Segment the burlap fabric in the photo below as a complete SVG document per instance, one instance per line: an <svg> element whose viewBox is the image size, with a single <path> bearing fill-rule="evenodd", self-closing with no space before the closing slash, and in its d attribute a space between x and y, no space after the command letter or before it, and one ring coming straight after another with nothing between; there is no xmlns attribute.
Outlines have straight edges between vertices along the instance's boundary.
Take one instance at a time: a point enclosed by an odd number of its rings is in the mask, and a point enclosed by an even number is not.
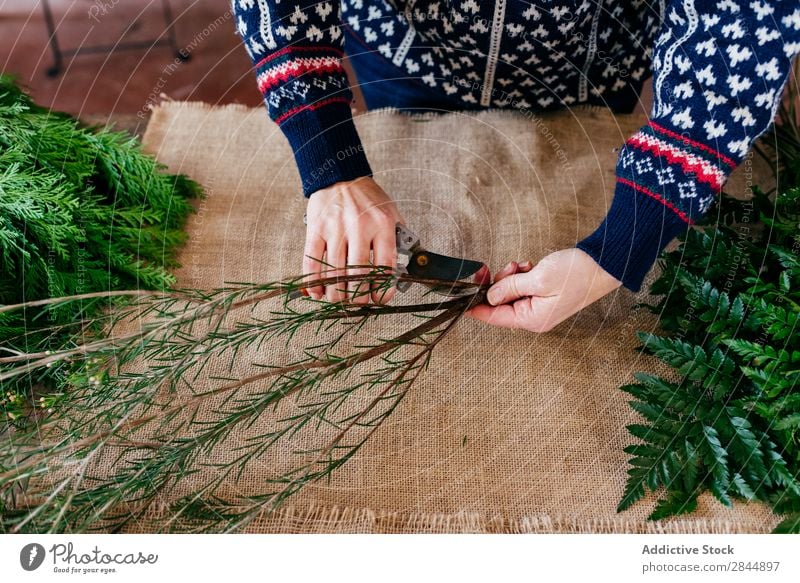
<svg viewBox="0 0 800 583"><path fill-rule="evenodd" d="M631 306L647 296L621 289L545 335L499 329L465 319L437 350L430 366L392 417L360 452L326 483L309 486L276 513L251 524L247 530L261 532L766 532L779 521L764 505L738 503L730 510L704 494L697 512L688 517L652 522L645 521L657 498L652 495L620 515L614 511L623 491L627 466L623 446L633 442L624 425L638 421L620 387L638 370L662 371L655 361L634 351L636 330L653 330L655 318ZM541 117L495 112L415 118L383 110L358 117L358 128L379 183L396 198L406 220L432 250L483 259L496 269L511 260L537 259L554 250L571 246L601 221L613 192L615 148L645 120L637 116L616 116L602 110L575 110ZM225 281L268 281L299 273L304 235L303 215L305 207L291 153L281 134L262 109L168 102L155 110L145 136L145 146L174 172L186 173L204 185L208 195L189 222L190 241L181 256L180 285L195 287L221 287ZM152 530L147 518L131 527L135 532ZM164 493L165 502L187 492ZM154 507L148 516L155 519L160 510ZM280 466L284 459L263 460ZM749 161L739 172L750 172Z"/></svg>

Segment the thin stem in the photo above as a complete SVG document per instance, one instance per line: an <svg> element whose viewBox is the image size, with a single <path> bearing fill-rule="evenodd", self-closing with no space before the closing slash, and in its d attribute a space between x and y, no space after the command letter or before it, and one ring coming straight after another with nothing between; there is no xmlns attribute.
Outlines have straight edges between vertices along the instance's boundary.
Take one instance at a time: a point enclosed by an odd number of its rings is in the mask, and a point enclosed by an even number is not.
<svg viewBox="0 0 800 583"><path fill-rule="evenodd" d="M125 332L48 353L15 354L0 359L0 364L12 366L0 375L27 373L74 355L102 355L103 386L77 386L58 402L64 409L12 435L0 448L0 494L7 498L11 488L51 471L66 471L69 475L59 489L27 498L27 511L13 527L14 531L44 526L48 530L90 528L98 521L120 527L147 508L161 490L202 466L202 453L208 454L231 438L234 428L247 429L266 412L291 397L302 412L278 419L278 429L246 440L238 457L221 465L186 498L177 516L195 517L206 495L214 498L225 480L238 480L247 466L278 443L292 440L299 431L317 431L325 425L337 428L336 436L315 453L315 460L283 475L279 492L255 495L252 500L269 500L273 508L309 482L331 473L353 455L396 408L430 358L431 353L469 307L484 300L487 286L463 281L444 286L440 281L404 276L400 279L458 290L459 295L444 301L393 306L344 302L332 304L310 300L317 310L295 311L289 304L298 289L355 281L386 285L395 279L384 272L325 277L302 282L290 280L262 285L250 284L208 292L187 289L166 295L146 294L109 318L111 331L126 319L155 315L157 320L133 332ZM211 389L196 393L191 383L213 358L229 355L231 368L242 347L277 338L292 339L299 329L311 325L334 336L304 349L306 358L225 382ZM364 344L365 324L390 315L422 315L428 312L438 312L394 337ZM119 451L119 458L134 456L113 476L89 476L89 467L109 445ZM283 303L267 320L253 318L222 327L234 312L274 299ZM343 406L359 391L370 391L371 398L353 412ZM162 391L168 384L185 383L194 394L182 398ZM331 351L344 339L357 340L354 352L342 358ZM359 427L370 427L365 436L353 445L341 445ZM352 370L378 358L382 363L351 378ZM214 410L212 403L220 397L233 405ZM338 378L345 386L329 391L324 385ZM128 513L113 515L120 504L135 505ZM317 466L342 447L346 453ZM126 366L142 360L145 370L138 365L130 372ZM248 388L269 379L266 389ZM207 318L208 325L196 331L195 324ZM407 357L407 349L422 347Z"/></svg>

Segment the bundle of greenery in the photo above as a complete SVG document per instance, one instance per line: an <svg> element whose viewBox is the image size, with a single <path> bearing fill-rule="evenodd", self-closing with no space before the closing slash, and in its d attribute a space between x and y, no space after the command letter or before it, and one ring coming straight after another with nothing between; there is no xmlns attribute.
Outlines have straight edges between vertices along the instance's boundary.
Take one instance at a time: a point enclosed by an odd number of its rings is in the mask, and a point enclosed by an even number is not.
<svg viewBox="0 0 800 583"><path fill-rule="evenodd" d="M8 75L0 75L0 304L15 304L54 297L130 288L163 289L175 284L168 270L175 266L175 253L186 237L183 227L192 209L189 199L201 196L200 186L183 176L167 174L159 163L141 151L139 141L126 133L85 126L73 117L37 106ZM63 336L52 331L71 320L76 322L108 305L109 299L93 298L68 306L45 306L10 312L0 312L0 359L13 359L15 352L46 351L51 346L63 346ZM29 416L31 402L47 406L48 393L61 391L71 372L67 364L0 382L0 416L16 423Z"/></svg>
<svg viewBox="0 0 800 583"><path fill-rule="evenodd" d="M756 189L750 199L740 200L724 195L699 229L688 230L675 251L664 253L659 261L663 272L649 290L660 301L646 307L658 315L663 334L638 333L642 349L674 369L673 379L642 372L635 375L638 382L621 388L635 398L630 405L644 418L644 423L628 425L629 432L640 441L624 449L631 455L628 484L617 511L623 511L645 495L645 489L666 492L650 516L653 520L695 511L698 495L707 491L728 507L733 499L766 501L777 514L786 515L775 532L800 532L800 277L800 135L795 108L797 93L793 93L774 132L773 156L766 156L777 170L778 188L769 194Z"/></svg>

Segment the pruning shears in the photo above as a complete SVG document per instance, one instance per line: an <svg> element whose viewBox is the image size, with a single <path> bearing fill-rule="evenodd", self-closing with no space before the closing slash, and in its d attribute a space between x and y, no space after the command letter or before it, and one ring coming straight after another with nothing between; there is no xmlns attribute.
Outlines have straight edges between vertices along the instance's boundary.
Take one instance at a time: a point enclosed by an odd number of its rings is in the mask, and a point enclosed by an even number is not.
<svg viewBox="0 0 800 583"><path fill-rule="evenodd" d="M455 298L471 291L453 285L454 282L462 281L478 272L484 263L478 261L461 258L456 258L431 252L422 246L419 237L399 222L396 226L396 242L398 257L398 266L397 271L432 281L424 284L437 294ZM406 292L412 283L408 281L398 281L396 286L399 291ZM401 263L401 259L405 259L405 264Z"/></svg>
<svg viewBox="0 0 800 583"><path fill-rule="evenodd" d="M458 297L472 292L469 288L463 288L452 284L466 279L477 273L484 263L468 259L452 257L428 251L421 244L419 237L408 228L397 222L396 227L396 245L398 256L397 274L405 274L426 279L422 284L429 288L432 292L449 297ZM402 292L406 292L414 281L396 281L396 288ZM305 290L296 290L289 295L292 299L306 294Z"/></svg>

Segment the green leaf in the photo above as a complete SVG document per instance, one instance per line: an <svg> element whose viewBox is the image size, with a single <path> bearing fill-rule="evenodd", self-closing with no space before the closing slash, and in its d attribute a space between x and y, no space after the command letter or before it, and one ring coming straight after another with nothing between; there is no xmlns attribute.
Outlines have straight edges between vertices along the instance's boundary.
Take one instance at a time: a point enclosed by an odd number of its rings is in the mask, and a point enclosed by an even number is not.
<svg viewBox="0 0 800 583"><path fill-rule="evenodd" d="M636 401L629 401L630 406L648 420L656 423L664 419L667 415L666 411L663 408L651 405L647 403Z"/></svg>
<svg viewBox="0 0 800 583"><path fill-rule="evenodd" d="M645 495L644 485L641 479L636 476L631 476L628 480L622 497L616 509L618 513L626 510Z"/></svg>
<svg viewBox="0 0 800 583"><path fill-rule="evenodd" d="M701 460L696 448L688 439L684 439L684 455L685 462L683 468L683 490L686 492L693 492L697 489L699 470Z"/></svg>
<svg viewBox="0 0 800 583"><path fill-rule="evenodd" d="M785 294L789 293L791 289L791 276L789 271L782 271L778 279L780 291Z"/></svg>
<svg viewBox="0 0 800 583"><path fill-rule="evenodd" d="M632 435L649 443L663 445L670 442L672 438L670 434L663 432L657 428L649 425L637 424L630 424L625 426Z"/></svg>
<svg viewBox="0 0 800 583"><path fill-rule="evenodd" d="M794 413L777 421L774 425L774 428L778 430L786 430L795 431L800 429L800 413Z"/></svg>
<svg viewBox="0 0 800 583"><path fill-rule="evenodd" d="M718 434L715 428L709 425L702 425L702 432L704 439L701 450L705 464L710 470L713 477L712 484L715 484L720 494L717 498L721 498L730 483L730 478L727 461L728 456L727 452L720 442Z"/></svg>
<svg viewBox="0 0 800 583"><path fill-rule="evenodd" d="M735 416L739 412L729 408L728 413L732 415L727 419L734 433L727 450L735 453L736 460L740 466L749 468L758 480L766 479L768 472L766 467L760 439L754 433L751 423L745 417Z"/></svg>
<svg viewBox="0 0 800 583"><path fill-rule="evenodd" d="M678 515L691 513L695 511L697 507L697 497L696 493L689 494L685 492L677 490L671 490L665 498L660 499L652 513L648 516L648 520L659 520Z"/></svg>
<svg viewBox="0 0 800 583"><path fill-rule="evenodd" d="M800 534L800 512L787 517L777 525L772 532L774 534Z"/></svg>
<svg viewBox="0 0 800 583"><path fill-rule="evenodd" d="M732 478L732 484L735 491L748 500L752 500L756 498L755 492L739 473L735 473Z"/></svg>
<svg viewBox="0 0 800 583"><path fill-rule="evenodd" d="M732 502L727 494L727 487L722 486L718 481L712 480L709 485L709 489L712 494L719 502L728 507L732 507Z"/></svg>

